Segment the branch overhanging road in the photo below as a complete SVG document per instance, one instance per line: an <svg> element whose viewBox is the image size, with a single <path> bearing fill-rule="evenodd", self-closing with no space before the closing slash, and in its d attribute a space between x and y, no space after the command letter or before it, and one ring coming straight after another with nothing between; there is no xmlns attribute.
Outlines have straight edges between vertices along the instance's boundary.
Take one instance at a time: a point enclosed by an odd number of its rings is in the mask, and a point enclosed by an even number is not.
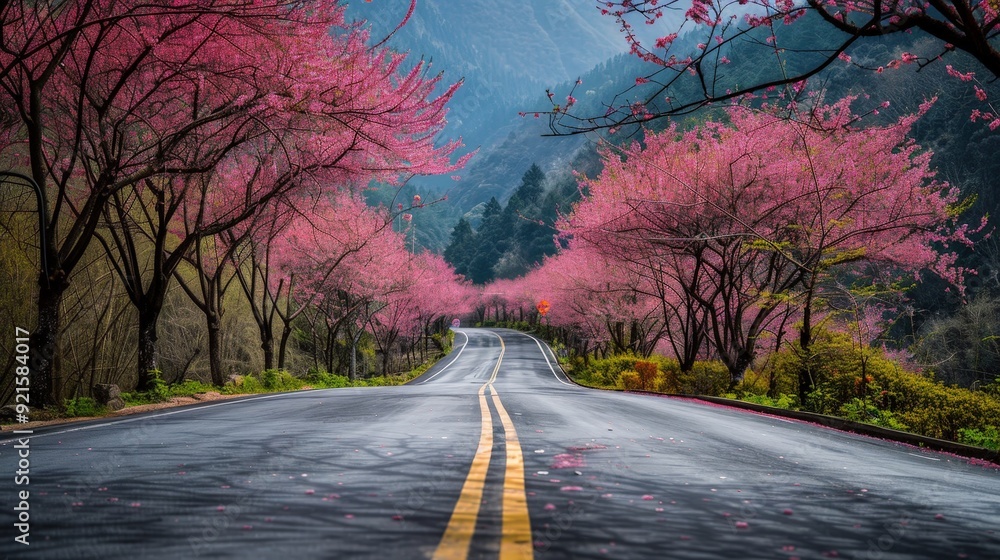
<svg viewBox="0 0 1000 560"><path fill-rule="evenodd" d="M0 446L3 516L1 555L11 558L751 558L1000 558L1000 475L997 470L955 457L803 423L676 399L583 389L567 382L548 349L529 336L509 330L462 329L454 352L422 377L403 387L321 390L250 398L119 419L38 429L30 441L30 484L14 486L18 457L8 432ZM30 490L30 546L14 543L14 500L18 490Z"/></svg>

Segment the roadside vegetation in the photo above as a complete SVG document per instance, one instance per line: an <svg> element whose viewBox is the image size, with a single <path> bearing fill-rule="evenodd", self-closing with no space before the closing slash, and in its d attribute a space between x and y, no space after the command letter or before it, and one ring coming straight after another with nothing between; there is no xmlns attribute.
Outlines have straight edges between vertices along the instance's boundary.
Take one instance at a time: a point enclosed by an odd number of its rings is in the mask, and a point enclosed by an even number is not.
<svg viewBox="0 0 1000 560"><path fill-rule="evenodd" d="M601 388L678 394L720 396L783 409L809 411L1000 451L1000 382L972 390L942 383L926 372L913 371L878 348L856 348L845 335L826 332L816 341L808 357L792 349L785 349L770 356L730 391L726 367L719 361L698 361L690 372L681 372L676 359L655 355L645 359L628 354L585 362L580 356L568 361L572 377L581 384ZM798 375L805 368L815 381L815 388L802 403L795 391Z"/></svg>
<svg viewBox="0 0 1000 560"><path fill-rule="evenodd" d="M728 370L721 361L699 359L689 371L681 371L677 359L656 354L642 357L632 353L615 354L600 358L575 354L558 341L552 343L563 367L574 381L582 385L602 389L723 397L782 409L807 411L1000 451L1000 382L969 389L944 383L933 370L923 370L883 349L871 346L860 346L846 334L824 330L818 333L807 357L792 344L759 360L748 370L742 381L731 388ZM798 375L804 370L813 378L815 389L802 401L797 394ZM521 322L509 322L501 325L540 332L551 340L558 330Z"/></svg>
<svg viewBox="0 0 1000 560"><path fill-rule="evenodd" d="M300 376L286 370L272 369L249 375L234 376L221 388L201 381L191 380L173 384L164 382L158 371L154 374L151 388L147 391L121 393L127 408L168 402L177 397L191 397L215 392L224 395L245 395L286 392L313 389L331 389L351 387L378 387L403 385L420 376L451 351L454 340L454 332L448 331L447 335L436 338L443 351L408 371L386 375L379 375L351 380L348 376L317 369L311 370ZM87 417L97 417L107 415L112 412L88 395L63 400L61 408L47 411L45 419Z"/></svg>

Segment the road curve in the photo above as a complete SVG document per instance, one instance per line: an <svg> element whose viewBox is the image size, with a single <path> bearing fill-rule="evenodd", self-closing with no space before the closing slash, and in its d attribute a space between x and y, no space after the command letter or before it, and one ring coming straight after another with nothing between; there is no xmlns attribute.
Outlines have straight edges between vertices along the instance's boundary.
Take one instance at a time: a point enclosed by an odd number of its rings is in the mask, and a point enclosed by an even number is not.
<svg viewBox="0 0 1000 560"><path fill-rule="evenodd" d="M1000 558L1000 474L996 469L956 457L794 421L677 399L591 390L572 385L555 365L550 351L532 337L510 330L459 329L456 350L423 376L403 387L321 390L239 399L110 420L37 429L27 442L0 433L1 556L9 558L504 558L872 558ZM18 507L22 490L28 492L28 546L16 542ZM27 485L14 482L26 446L30 464Z"/></svg>

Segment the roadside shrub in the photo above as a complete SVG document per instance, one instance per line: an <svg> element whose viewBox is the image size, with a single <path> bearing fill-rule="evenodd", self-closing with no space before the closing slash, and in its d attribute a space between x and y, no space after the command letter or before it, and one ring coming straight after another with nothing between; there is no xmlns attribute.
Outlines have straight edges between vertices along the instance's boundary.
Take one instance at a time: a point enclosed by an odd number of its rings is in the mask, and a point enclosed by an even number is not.
<svg viewBox="0 0 1000 560"><path fill-rule="evenodd" d="M244 394L261 393L266 391L260 381L255 376L247 375L236 381L235 383L225 386L222 391L225 394Z"/></svg>
<svg viewBox="0 0 1000 560"><path fill-rule="evenodd" d="M190 396L201 393L206 393L212 391L218 391L217 387L194 380L187 380L182 383L170 386L168 390L169 395L174 397L181 396Z"/></svg>
<svg viewBox="0 0 1000 560"><path fill-rule="evenodd" d="M303 381L295 377L286 370L269 369L260 373L260 385L267 391L287 391L301 389L304 385Z"/></svg>
<svg viewBox="0 0 1000 560"><path fill-rule="evenodd" d="M121 397L127 406L133 406L158 403L167 401L174 395L171 389L162 378L159 370L151 370L150 390L142 392L122 392Z"/></svg>
<svg viewBox="0 0 1000 560"><path fill-rule="evenodd" d="M899 418L913 430L928 436L956 440L962 429L986 430L991 426L1000 426L1000 400L993 398L986 394L955 387L949 387L931 380L903 372L897 372L885 380L886 390L891 399L892 410L898 411Z"/></svg>
<svg viewBox="0 0 1000 560"><path fill-rule="evenodd" d="M815 390L808 395L804 410L842 416L852 420L871 423L895 429L904 429L927 436L955 440L963 433L986 432L990 426L1000 426L1000 400L985 391L974 391L945 385L926 375L908 371L887 357L882 350L866 346L860 347L846 334L819 330L805 357L799 349L782 350L769 361L779 378L796 376L800 368L806 368L815 382Z"/></svg>
<svg viewBox="0 0 1000 560"><path fill-rule="evenodd" d="M306 378L308 384L316 388L340 388L347 387L350 383L348 377L327 372L320 370L311 370Z"/></svg>
<svg viewBox="0 0 1000 560"><path fill-rule="evenodd" d="M596 385L604 387L614 387L618 385L619 378L624 371L635 371L635 364L638 359L636 356L629 354L621 354L598 360L591 360L589 367L581 371L582 376L584 380L589 381Z"/></svg>
<svg viewBox="0 0 1000 560"><path fill-rule="evenodd" d="M151 372L150 389L145 392L149 401L153 403L160 402L165 402L170 399L171 395L169 387L162 377L160 370L152 370Z"/></svg>
<svg viewBox="0 0 1000 560"><path fill-rule="evenodd" d="M762 405L791 410L797 409L797 397L792 395L782 394L773 398L766 395L749 393L741 395L730 393L723 396L727 398L731 398Z"/></svg>
<svg viewBox="0 0 1000 560"><path fill-rule="evenodd" d="M641 375L635 371L629 370L620 373L617 384L619 388L626 390L642 390L643 385Z"/></svg>
<svg viewBox="0 0 1000 560"><path fill-rule="evenodd" d="M767 395L769 392L768 379L762 374L752 370L748 370L741 381L734 387L734 393L742 398L743 395L751 396L756 395Z"/></svg>
<svg viewBox="0 0 1000 560"><path fill-rule="evenodd" d="M93 398L87 397L77 397L79 398L65 400L63 404L63 412L66 417L86 417L103 415L106 411L106 407L98 404Z"/></svg>
<svg viewBox="0 0 1000 560"><path fill-rule="evenodd" d="M908 426L896 419L895 415L892 411L881 409L873 403L869 401L864 401L858 398L855 398L850 401L842 405L839 410L839 416L852 421L872 424L892 429L901 430L907 430Z"/></svg>
<svg viewBox="0 0 1000 560"><path fill-rule="evenodd" d="M444 334L440 333L435 333L430 336L435 345L442 353L447 354L452 350L454 344L455 332L449 329Z"/></svg>
<svg viewBox="0 0 1000 560"><path fill-rule="evenodd" d="M713 396L719 396L725 393L729 387L730 377L727 366L719 361L700 361L695 363L691 371L679 373L678 378L681 393L687 394Z"/></svg>
<svg viewBox="0 0 1000 560"><path fill-rule="evenodd" d="M964 428L959 430L959 434L958 441L970 445L996 450L1000 450L1000 430L995 426L988 426L982 430L971 428Z"/></svg>
<svg viewBox="0 0 1000 560"><path fill-rule="evenodd" d="M635 372L639 375L640 389L646 391L652 391L656 388L658 373L658 367L656 363L648 361L637 361L635 364Z"/></svg>

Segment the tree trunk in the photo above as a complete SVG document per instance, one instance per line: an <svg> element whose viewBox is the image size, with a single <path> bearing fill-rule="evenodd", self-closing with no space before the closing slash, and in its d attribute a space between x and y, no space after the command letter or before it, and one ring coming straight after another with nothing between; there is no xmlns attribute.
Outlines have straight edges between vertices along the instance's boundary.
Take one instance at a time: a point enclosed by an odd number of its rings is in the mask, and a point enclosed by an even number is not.
<svg viewBox="0 0 1000 560"><path fill-rule="evenodd" d="M157 351L157 325L160 308L150 305L139 310L139 322L137 378L136 390L140 392L151 389L154 376L154 372L158 370Z"/></svg>
<svg viewBox="0 0 1000 560"><path fill-rule="evenodd" d="M226 380L222 370L220 337L221 339L221 322L215 312L210 315L206 315L207 321L209 356L210 369L212 382L215 386L220 387L224 385Z"/></svg>
<svg viewBox="0 0 1000 560"><path fill-rule="evenodd" d="M357 378L357 350L356 352L358 336L351 336L350 357L350 361L349 378L353 383Z"/></svg>
<svg viewBox="0 0 1000 560"><path fill-rule="evenodd" d="M285 369L287 344L292 330L290 324L285 323L282 329L282 332L279 344L278 363L278 369Z"/></svg>
<svg viewBox="0 0 1000 560"><path fill-rule="evenodd" d="M813 384L813 379L810 370L810 361L809 356L812 339L811 322L811 307L813 291L811 288L807 291L805 304L803 310L803 322L799 334L799 340L801 356L801 362L798 374L798 390L800 406L804 405L807 397L814 389Z"/></svg>
<svg viewBox="0 0 1000 560"><path fill-rule="evenodd" d="M730 375L730 390L734 389L743 379L746 371L752 362L754 353L751 349L745 349L737 355L735 360L731 362L728 359L726 364Z"/></svg>
<svg viewBox="0 0 1000 560"><path fill-rule="evenodd" d="M57 396L54 392L55 381L58 374L57 360L58 352L58 341L61 324L60 308L67 285L61 283L50 287L41 286L38 301L38 322L36 330L30 335L30 345L33 355L31 363L31 383L29 395L30 406L39 408L57 404Z"/></svg>
<svg viewBox="0 0 1000 560"><path fill-rule="evenodd" d="M334 359L337 353L336 348L336 342L337 330L332 328L327 321L327 328L325 348L325 367L328 372L334 372Z"/></svg>
<svg viewBox="0 0 1000 560"><path fill-rule="evenodd" d="M266 371L274 368L274 339L270 321L265 321L258 324L261 342L261 348L263 352L263 369Z"/></svg>

